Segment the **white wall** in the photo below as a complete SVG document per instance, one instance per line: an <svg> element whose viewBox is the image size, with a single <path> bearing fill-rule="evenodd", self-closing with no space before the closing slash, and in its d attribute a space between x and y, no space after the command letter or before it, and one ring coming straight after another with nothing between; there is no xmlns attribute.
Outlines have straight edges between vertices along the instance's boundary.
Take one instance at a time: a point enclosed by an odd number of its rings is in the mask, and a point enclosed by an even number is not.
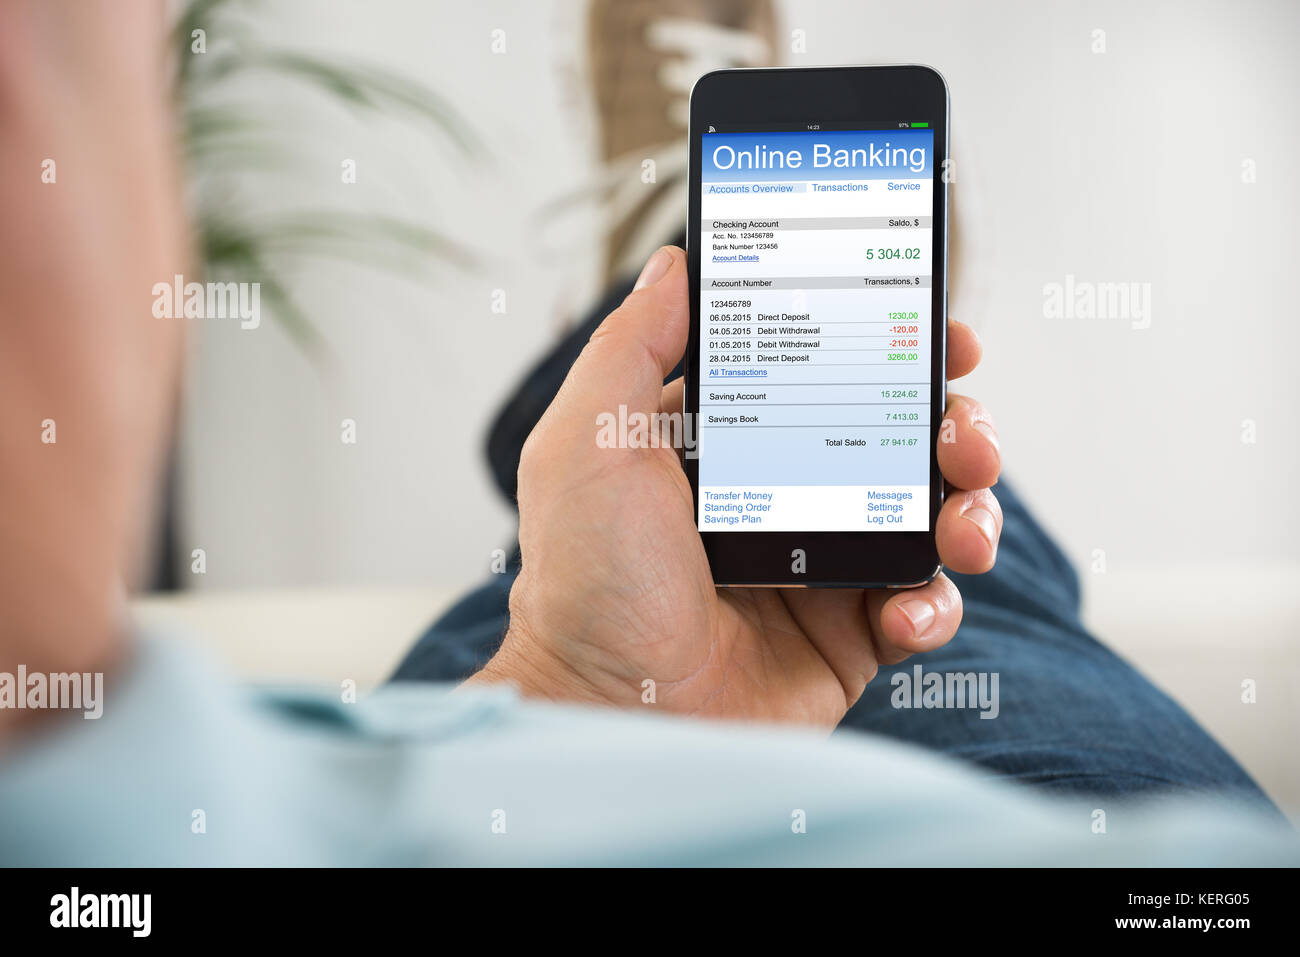
<svg viewBox="0 0 1300 957"><path fill-rule="evenodd" d="M594 292L591 257L576 241L588 231L592 210L577 209L548 235L545 253L534 221L542 203L587 176L592 165L578 105L565 107L580 34L563 13L542 4L513 4L507 16L496 16L493 4L280 3L255 22L257 33L287 46L335 53L342 60L377 63L418 80L457 103L487 147L487 161L470 160L402 115L386 116L343 108L298 83L267 74L243 85L241 95L276 125L297 156L289 169L250 179L243 195L256 214L333 205L403 217L454 234L483 260L477 272L435 265L424 283L332 259L300 264L294 289L330 346L336 365L322 375L269 319L255 332L209 324L198 343L184 430L183 553L205 548L209 567L196 588L325 583L471 583L487 572L490 551L513 541L513 512L489 485L482 449L486 427L508 390ZM499 25L507 29L507 55L491 54L488 34ZM356 445L340 442L340 421L357 421ZM341 161L357 161L357 183L341 183ZM506 315L490 311L495 289L505 290Z"/></svg>
<svg viewBox="0 0 1300 957"><path fill-rule="evenodd" d="M950 83L964 264L951 309L985 337L986 364L957 390L973 392L989 405L1001 431L1007 469L1080 565L1103 548L1109 575L1140 574L1143 566L1292 562L1297 518L1293 359L1300 344L1291 302L1298 186L1286 163L1300 153L1294 106L1300 71L1293 49L1300 8L1288 3L845 2L784 3L787 29L804 29L808 52L789 63L921 61L941 68ZM570 3L296 3L275 5L258 29L290 46L329 50L406 72L457 100L490 148L494 166L479 168L397 118L360 117L277 79L251 91L299 149L299 162L286 173L249 183L246 199L259 209L335 203L399 213L454 231L490 259L481 275L440 268L423 284L343 263L303 264L296 289L338 357L336 378L324 381L276 329L207 328L199 344L185 427L184 544L209 552L204 587L352 582L466 584L482 577L491 549L510 541L513 516L488 485L482 450L485 426L511 385L594 293L597 244L581 242L592 212L579 210L543 244L534 215L548 199L592 175L594 149L583 79L583 5ZM1071 274L1081 280L1151 284L1151 328L1135 330L1128 321L1044 319L1043 286ZM359 161L359 183L338 182L344 157ZM358 421L358 445L338 441L343 417ZM507 290L508 316L488 310L493 288ZM506 29L508 54L490 53L490 30ZM1242 420L1257 422L1258 442L1242 444ZM1256 160L1258 182L1242 183L1241 162ZM1093 29L1105 29L1106 53L1091 53Z"/></svg>

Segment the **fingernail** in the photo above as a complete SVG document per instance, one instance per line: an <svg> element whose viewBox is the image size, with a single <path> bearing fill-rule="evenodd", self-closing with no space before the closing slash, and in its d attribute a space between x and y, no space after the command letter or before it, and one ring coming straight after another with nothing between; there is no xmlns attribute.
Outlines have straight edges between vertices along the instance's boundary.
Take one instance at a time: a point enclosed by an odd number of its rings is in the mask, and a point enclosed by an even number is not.
<svg viewBox="0 0 1300 957"><path fill-rule="evenodd" d="M899 607L910 621L913 628L913 637L919 638L927 632L936 618L936 613L932 604L924 600L913 599L900 603Z"/></svg>
<svg viewBox="0 0 1300 957"><path fill-rule="evenodd" d="M977 506L968 509L962 513L962 517L974 523L991 546L996 546L998 531L995 517L987 508Z"/></svg>
<svg viewBox="0 0 1300 957"><path fill-rule="evenodd" d="M633 291L638 291L659 281L666 274L673 258L661 247L650 258L646 263L637 280Z"/></svg>
<svg viewBox="0 0 1300 957"><path fill-rule="evenodd" d="M973 423L973 427L987 438L995 450L1000 451L1000 445L996 431L991 424L983 421L977 421Z"/></svg>

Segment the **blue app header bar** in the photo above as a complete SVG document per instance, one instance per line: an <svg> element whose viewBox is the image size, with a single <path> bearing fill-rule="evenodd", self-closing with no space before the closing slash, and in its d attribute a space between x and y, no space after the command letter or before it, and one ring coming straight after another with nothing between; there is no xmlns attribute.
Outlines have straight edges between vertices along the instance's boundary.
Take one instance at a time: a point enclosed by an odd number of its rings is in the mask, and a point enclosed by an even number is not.
<svg viewBox="0 0 1300 957"><path fill-rule="evenodd" d="M702 134L702 182L724 182L897 179L932 179L933 130L927 129L901 129L891 130L732 134L728 133Z"/></svg>

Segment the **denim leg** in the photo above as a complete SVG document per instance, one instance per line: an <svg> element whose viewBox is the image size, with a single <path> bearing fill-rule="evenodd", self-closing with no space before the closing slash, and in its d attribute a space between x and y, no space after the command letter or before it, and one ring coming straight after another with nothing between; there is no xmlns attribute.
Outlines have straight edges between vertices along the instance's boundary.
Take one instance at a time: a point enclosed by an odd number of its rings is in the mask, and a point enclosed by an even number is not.
<svg viewBox="0 0 1300 957"><path fill-rule="evenodd" d="M430 626L399 665L390 681L459 682L476 673L499 648L509 623L508 596L520 569L517 547L503 574L493 576L491 580L468 593Z"/></svg>
<svg viewBox="0 0 1300 957"><path fill-rule="evenodd" d="M995 488L1005 516L996 569L983 576L950 575L962 592L966 612L957 636L944 648L882 671L842 722L838 734L869 730L982 766L995 774L1061 794L1134 797L1181 791L1230 796L1272 806L1251 778L1182 708L1087 632L1079 619L1080 587L1069 561L1036 522L1006 482ZM392 680L460 681L477 671L497 649L509 623L508 595L519 569L517 551L505 572L467 595L429 628L398 668ZM998 717L981 719L979 708L896 708L891 700L899 697L895 674L914 678L916 665L926 673L998 673Z"/></svg>
<svg viewBox="0 0 1300 957"><path fill-rule="evenodd" d="M1002 776L1054 792L1119 797L1151 796L1163 792L1196 792L1244 799L1272 807L1254 781L1179 705L1086 631L1079 617L1079 585L1071 565L1005 481L995 489L1004 512L1004 529L995 570L983 576L950 575L962 593L965 612L958 634L946 647L882 670L840 725L840 731L864 730L897 738L982 766ZM980 718L980 708L916 708L917 665L927 674L998 673L997 718ZM908 700L914 707L895 707Z"/></svg>

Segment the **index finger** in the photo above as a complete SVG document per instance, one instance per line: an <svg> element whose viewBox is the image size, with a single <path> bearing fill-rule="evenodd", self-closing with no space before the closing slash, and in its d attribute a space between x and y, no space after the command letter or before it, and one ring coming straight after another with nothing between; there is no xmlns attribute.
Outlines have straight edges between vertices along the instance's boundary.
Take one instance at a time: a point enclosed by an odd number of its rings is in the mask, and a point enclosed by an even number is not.
<svg viewBox="0 0 1300 957"><path fill-rule="evenodd" d="M982 348L979 338L973 329L967 325L958 321L949 319L948 324L948 333L946 375L949 380L957 379L970 373L976 368L982 356Z"/></svg>

